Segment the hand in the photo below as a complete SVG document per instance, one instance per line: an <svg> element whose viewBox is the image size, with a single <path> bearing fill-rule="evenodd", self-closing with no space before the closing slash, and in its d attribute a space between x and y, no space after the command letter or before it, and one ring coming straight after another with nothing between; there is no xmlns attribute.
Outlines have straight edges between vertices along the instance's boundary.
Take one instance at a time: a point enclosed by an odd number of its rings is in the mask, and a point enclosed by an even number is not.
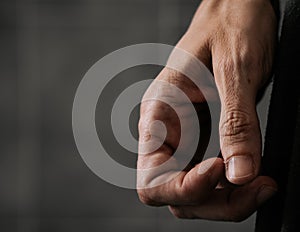
<svg viewBox="0 0 300 232"><path fill-rule="evenodd" d="M146 93L147 97L152 96L152 100L142 101L139 127L140 141L139 150L144 152L138 157L138 169L148 169L164 163L167 159L171 159L170 165L161 172L138 172L137 180L138 192L141 201L150 205L168 205L174 215L181 218L202 218L216 220L224 220L239 221L248 217L266 200L273 195L276 190L276 184L271 178L264 176L258 176L260 168L261 154L261 137L258 119L256 111L256 101L257 93L271 74L276 36L276 19L272 6L268 0L204 0L198 9L188 30L176 46L185 50L197 57L213 72L221 103L221 111L219 127L221 151L223 158L210 159L200 162L201 155L197 154L195 159L183 170L178 169L180 160L174 159L172 155L177 148L180 139L184 139L187 148L193 137L188 130L194 126L188 123L189 110L185 109L185 104L172 95L165 86L159 87L160 83L169 83L183 90L196 107L198 112L201 125L208 119L205 113L205 100L200 90L187 78L183 74L167 68L163 69ZM167 97L177 103L179 111L183 112L184 138L180 138L180 123L174 111L170 106L158 100L158 97ZM151 139L163 141L163 145L153 151L147 142ZM152 122L162 121L167 131L166 136L162 135ZM170 180L162 185L155 185L162 179Z"/></svg>

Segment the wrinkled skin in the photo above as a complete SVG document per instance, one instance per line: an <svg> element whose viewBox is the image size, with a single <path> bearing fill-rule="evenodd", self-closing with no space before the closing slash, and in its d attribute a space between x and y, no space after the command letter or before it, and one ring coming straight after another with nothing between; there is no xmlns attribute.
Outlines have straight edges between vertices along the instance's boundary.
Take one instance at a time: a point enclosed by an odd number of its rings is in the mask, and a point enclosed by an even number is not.
<svg viewBox="0 0 300 232"><path fill-rule="evenodd" d="M169 105L154 99L158 96L165 96L168 92L165 87L157 88L158 81L170 83L183 90L195 106L204 106L197 109L201 124L207 122L207 116L205 112L205 100L199 89L187 78L181 73L168 68L164 68L147 91L146 96L153 96L152 100L142 102L139 126L140 151L145 151L138 159L138 169L145 169L157 166L172 158L172 164L161 172L138 172L137 180L138 192L141 201L146 204L157 206L168 205L170 210L178 218L199 218L215 220L241 221L251 215L260 205L274 194L277 188L276 183L268 176L259 176L261 157L261 136L256 109L256 103L257 93L271 75L276 39L276 18L271 3L266 0L204 0L199 7L188 30L178 43L177 47L185 50L194 55L208 67L213 74L221 103L221 112L219 125L220 141L222 157L202 161L196 158L185 170L178 169L180 160L175 160L172 156L178 145L180 139L185 139L189 144L189 136L188 129L194 125L189 125L188 112L183 116L187 131L182 132L186 138L180 138L180 123L176 114ZM150 125L157 120L163 122L167 131L166 139L154 130ZM163 141L163 145L154 151L148 152L144 144L151 139ZM155 182L167 177L168 182L155 186ZM179 110L184 110L184 104L179 101ZM168 95L173 101L177 101L176 96Z"/></svg>

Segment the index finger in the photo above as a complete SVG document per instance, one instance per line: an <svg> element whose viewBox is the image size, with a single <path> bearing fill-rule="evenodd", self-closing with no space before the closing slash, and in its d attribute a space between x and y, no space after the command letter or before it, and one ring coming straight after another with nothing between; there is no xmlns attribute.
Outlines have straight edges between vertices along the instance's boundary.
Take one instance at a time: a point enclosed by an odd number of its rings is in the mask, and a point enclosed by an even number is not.
<svg viewBox="0 0 300 232"><path fill-rule="evenodd" d="M139 124L139 134L140 139L139 148L138 168L137 185L139 196L144 203L152 205L177 204L193 204L202 200L209 194L209 190L214 188L223 172L223 163L221 159L214 159L206 161L188 170L181 171L184 166L180 163L188 157L193 157L194 153L193 149L190 149L190 145L194 143L198 144L198 137L195 135L200 132L196 129L194 120L198 120L197 114L192 117L190 112L194 106L191 104L189 105L181 99L176 98L170 89L164 90L162 86L157 86L152 93L153 85L148 94L154 97L147 101L143 101L141 107L141 116ZM170 104L167 104L157 99L158 94L164 97L168 97ZM180 159L174 156L174 150L181 152ZM216 169L213 171L205 172L211 169ZM169 105L173 104L173 108ZM172 109L177 107L177 110ZM185 135L182 138L181 134Z"/></svg>

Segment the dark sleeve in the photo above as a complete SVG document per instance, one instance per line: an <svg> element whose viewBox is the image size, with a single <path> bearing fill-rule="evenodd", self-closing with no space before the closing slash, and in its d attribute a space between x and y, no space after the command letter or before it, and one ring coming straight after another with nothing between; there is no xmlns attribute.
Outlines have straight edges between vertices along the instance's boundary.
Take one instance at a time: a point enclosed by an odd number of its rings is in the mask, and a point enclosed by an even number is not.
<svg viewBox="0 0 300 232"><path fill-rule="evenodd" d="M277 182L279 186L279 190L275 197L270 200L258 210L256 225L256 232L265 232L269 231L276 232L282 231L287 232L300 231L300 220L297 216L300 209L300 192L299 188L300 168L300 88L299 84L300 80L300 0L290 0L286 1L281 1L279 7L279 31L280 33L276 59L273 82L273 89L269 111L264 153L262 174L272 176Z"/></svg>

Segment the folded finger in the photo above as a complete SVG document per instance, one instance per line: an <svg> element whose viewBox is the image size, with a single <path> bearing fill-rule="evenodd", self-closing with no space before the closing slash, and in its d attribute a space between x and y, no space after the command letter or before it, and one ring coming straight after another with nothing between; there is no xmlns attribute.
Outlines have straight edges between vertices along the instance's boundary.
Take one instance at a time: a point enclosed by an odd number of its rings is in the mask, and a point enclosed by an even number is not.
<svg viewBox="0 0 300 232"><path fill-rule="evenodd" d="M250 216L258 207L275 193L277 188L276 184L271 178L264 176L260 176L250 183L243 186L233 188L217 189L212 193L210 198L203 203L196 206L170 206L169 208L172 213L176 216L180 218L187 218L191 219L194 218L214 220L234 221L238 222L243 220Z"/></svg>

